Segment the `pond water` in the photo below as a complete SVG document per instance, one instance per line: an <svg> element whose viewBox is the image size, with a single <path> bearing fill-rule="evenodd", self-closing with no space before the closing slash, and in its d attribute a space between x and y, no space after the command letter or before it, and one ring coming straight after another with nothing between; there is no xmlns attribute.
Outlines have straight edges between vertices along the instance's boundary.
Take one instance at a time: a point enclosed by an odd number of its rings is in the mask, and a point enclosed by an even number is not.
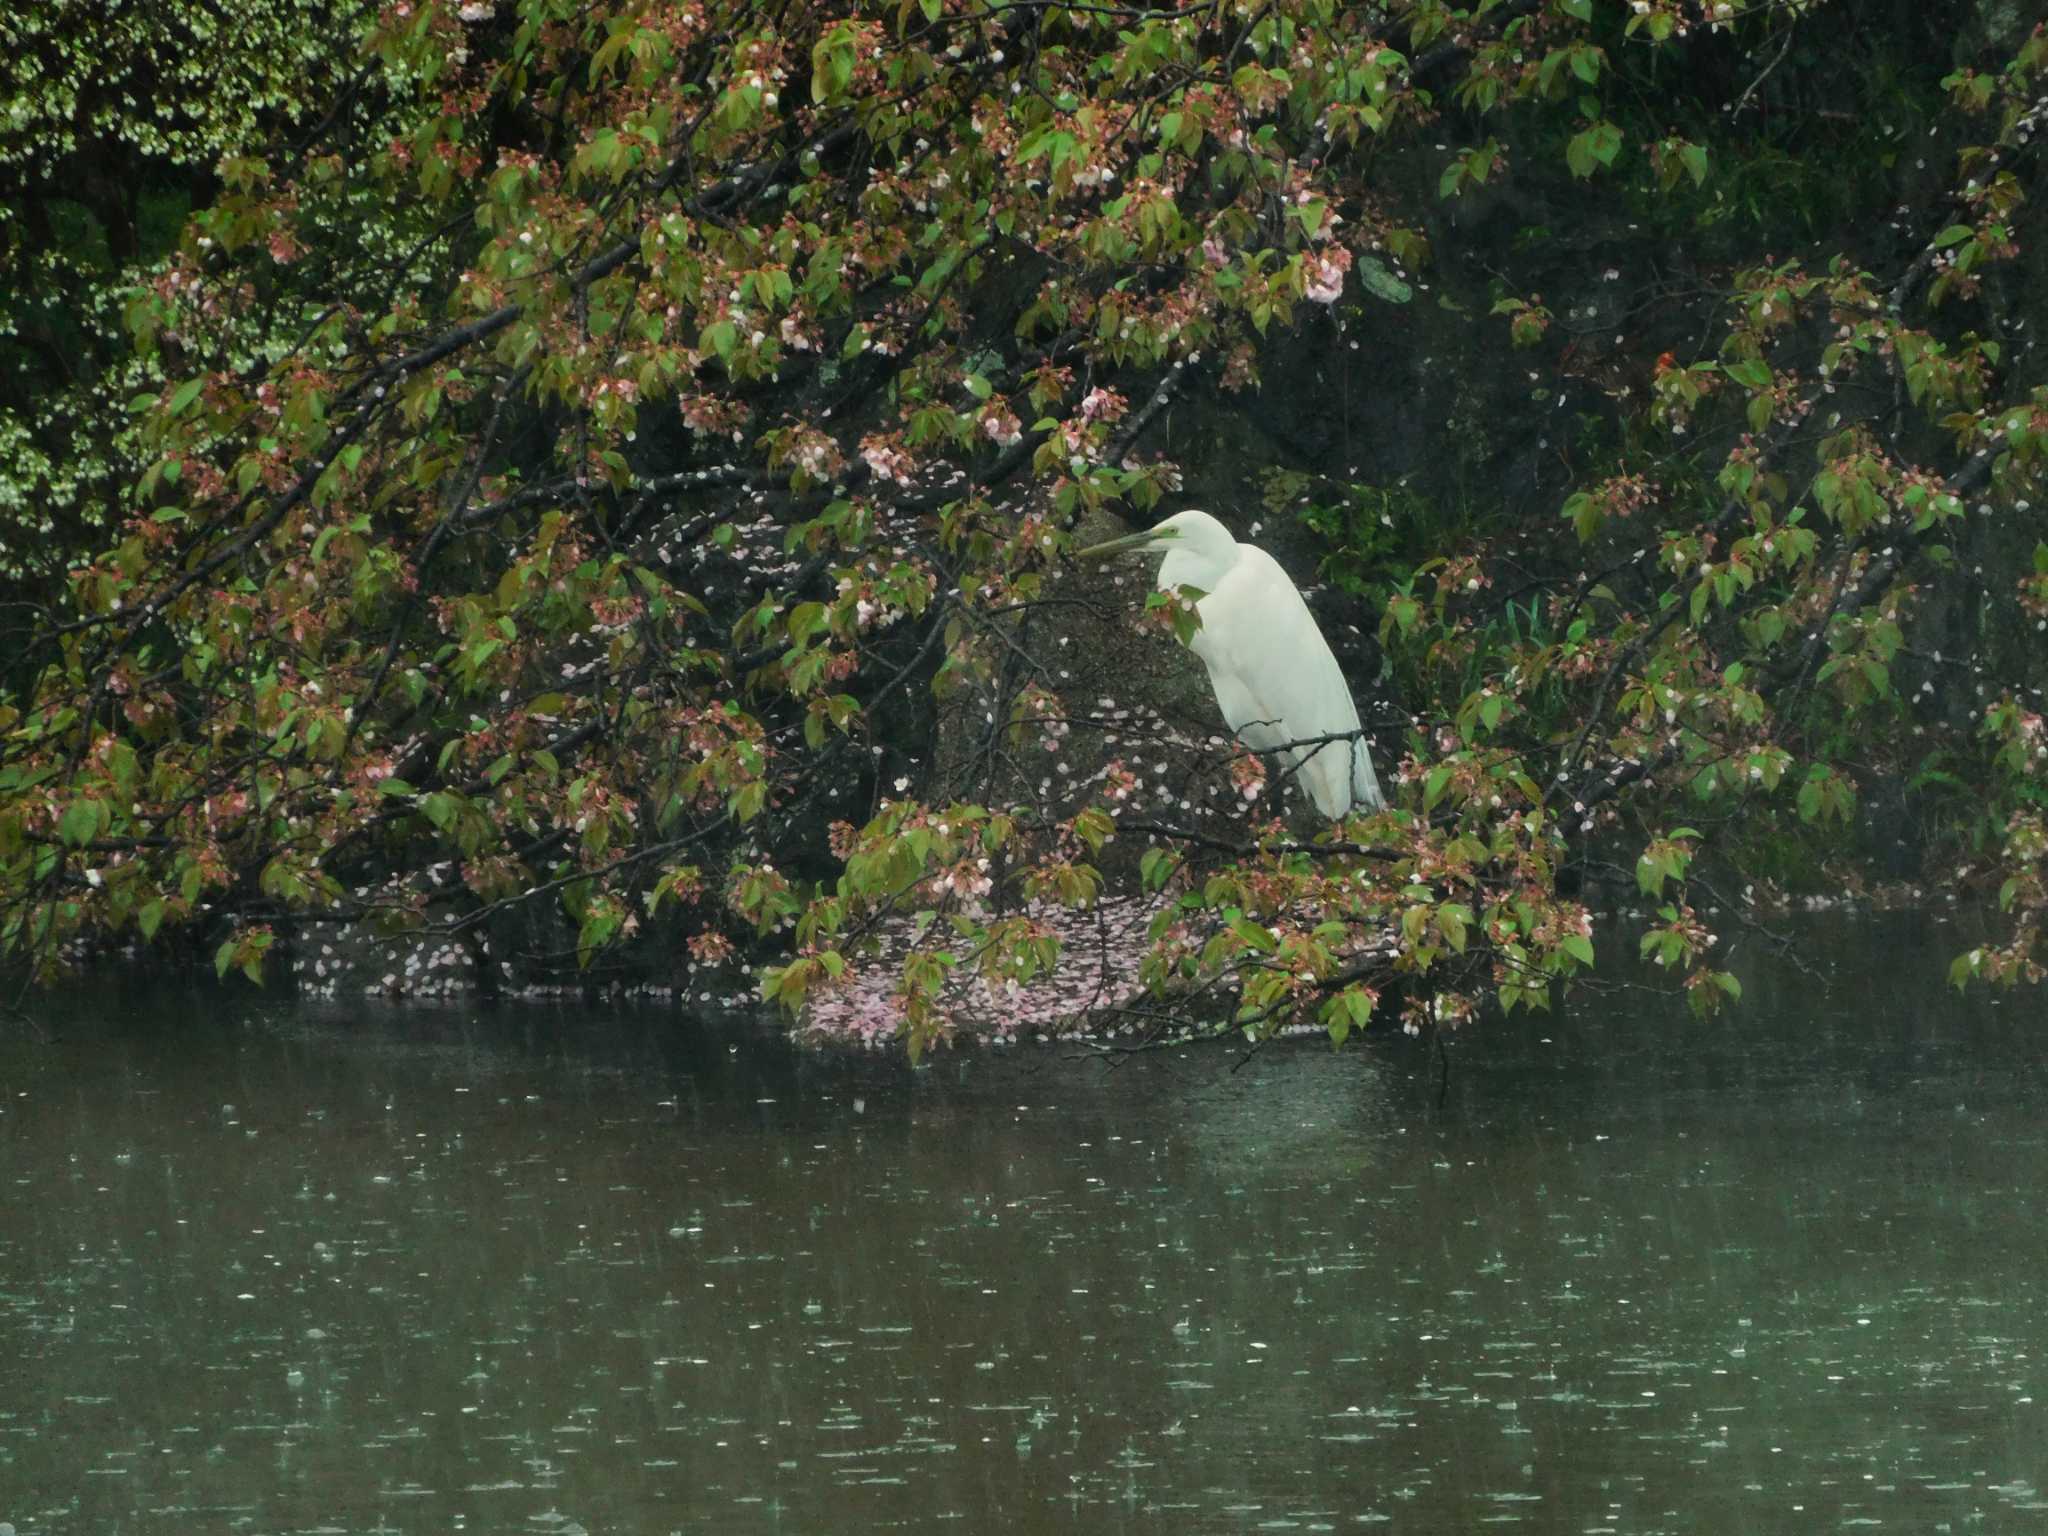
<svg viewBox="0 0 2048 1536"><path fill-rule="evenodd" d="M0 1511L21 1536L77 1532L832 1532L890 1530L1203 1532L1524 1529L1584 1533L2048 1528L2048 1071L2039 994L1960 997L1940 984L1956 931L1905 915L1802 928L1819 976L1744 949L1745 1006L1705 1027L1670 998L1630 989L1458 1038L1442 1093L1434 1053L1395 1034L1257 1053L1190 1047L1105 1062L1059 1046L948 1054L917 1071L898 1058L802 1055L771 1034L649 1010L337 1008L133 993L65 1005L53 1044L0 1034Z"/></svg>

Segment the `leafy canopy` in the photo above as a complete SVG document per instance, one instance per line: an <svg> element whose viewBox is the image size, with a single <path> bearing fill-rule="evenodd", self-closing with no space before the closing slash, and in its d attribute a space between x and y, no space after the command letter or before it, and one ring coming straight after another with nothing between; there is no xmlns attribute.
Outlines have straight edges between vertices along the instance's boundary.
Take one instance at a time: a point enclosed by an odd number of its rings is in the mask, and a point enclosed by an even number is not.
<svg viewBox="0 0 2048 1536"><path fill-rule="evenodd" d="M753 953L768 996L794 1006L865 971L892 920L909 923L880 994L917 1049L954 1028L963 985L1056 987L1065 956L1053 914L1128 880L1159 898L1142 978L1155 989L1214 994L1250 1033L1312 1018L1341 1040L1398 987L1414 1022L1547 1002L1596 958L1579 873L1617 867L1657 913L1641 943L1703 1011L1740 992L1695 904L1709 863L1761 880L1787 840L1848 860L1868 797L1911 785L1924 842L1995 885L2008 926L1958 961L1960 977L2039 979L2044 847L2038 624L2048 616L2048 548L2036 535L2048 407L2038 364L2006 339L2048 49L2040 30L1925 89L1943 161L1906 201L1897 238L1774 251L1743 174L1775 148L1769 60L1852 23L1853 8L1727 0L1137 6L937 0L767 8L721 0L397 0L365 24L357 68L309 130L250 133L217 162L218 191L122 295L135 356L161 376L103 447L129 470L65 550L61 591L23 590L0 705L0 945L46 979L92 943L185 934L257 978L273 945L327 921L476 934L522 910L561 914L567 963L605 969L646 938L710 965ZM1394 807L1311 835L1249 811L1218 821L1140 801L1110 728L1059 686L1066 555L1082 520L1149 513L1182 479L1157 444L1165 404L1299 395L1285 358L1338 317L1390 353L1429 304L1466 338L1463 366L1600 380L1594 452L1552 503L1362 542L1321 502L1408 723L1376 738ZM1529 196L1596 198L1729 254L1684 285L1617 271L1668 346L1555 312L1536 289L1548 241L1519 242L1483 304L1462 303L1459 209ZM1021 754L1072 739L1092 743L1098 769L1042 789Z"/></svg>

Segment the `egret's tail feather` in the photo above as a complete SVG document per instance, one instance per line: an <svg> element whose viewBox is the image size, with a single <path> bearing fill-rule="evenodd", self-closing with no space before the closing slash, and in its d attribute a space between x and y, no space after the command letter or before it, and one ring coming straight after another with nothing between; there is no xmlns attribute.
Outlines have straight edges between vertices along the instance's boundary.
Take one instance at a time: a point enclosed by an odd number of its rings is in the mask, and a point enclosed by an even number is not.
<svg viewBox="0 0 2048 1536"><path fill-rule="evenodd" d="M1351 799L1354 810L1377 811L1383 807L1384 801L1366 744L1362 739L1350 744L1351 760Z"/></svg>

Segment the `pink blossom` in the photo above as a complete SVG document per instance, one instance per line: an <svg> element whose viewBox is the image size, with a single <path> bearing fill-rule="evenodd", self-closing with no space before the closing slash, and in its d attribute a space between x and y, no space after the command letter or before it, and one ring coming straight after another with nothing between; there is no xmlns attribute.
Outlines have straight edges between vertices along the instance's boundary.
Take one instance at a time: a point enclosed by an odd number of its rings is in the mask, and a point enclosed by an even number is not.
<svg viewBox="0 0 2048 1536"><path fill-rule="evenodd" d="M1023 435L1021 420L1001 402L992 402L982 413L980 427L983 434L999 446L1007 448L1020 441Z"/></svg>
<svg viewBox="0 0 2048 1536"><path fill-rule="evenodd" d="M902 484L907 483L915 467L908 455L882 438L870 437L862 441L861 456L871 472L880 480Z"/></svg>
<svg viewBox="0 0 2048 1536"><path fill-rule="evenodd" d="M1353 263L1351 252L1343 246L1311 253L1305 257L1303 267L1306 297L1314 302L1326 304L1334 303L1342 294L1345 275Z"/></svg>
<svg viewBox="0 0 2048 1536"><path fill-rule="evenodd" d="M1098 420L1115 421L1125 414L1127 403L1122 396L1114 391L1103 388L1095 388L1081 402L1081 414L1084 421L1093 422Z"/></svg>

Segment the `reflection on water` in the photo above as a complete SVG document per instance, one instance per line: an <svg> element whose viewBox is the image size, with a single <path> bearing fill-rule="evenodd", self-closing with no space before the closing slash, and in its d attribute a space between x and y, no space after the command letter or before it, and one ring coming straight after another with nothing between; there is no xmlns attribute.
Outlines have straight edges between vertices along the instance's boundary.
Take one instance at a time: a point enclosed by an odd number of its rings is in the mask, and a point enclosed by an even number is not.
<svg viewBox="0 0 2048 1536"><path fill-rule="evenodd" d="M1430 1054L1400 1037L1235 1057L1189 1049L1101 1064L1049 1048L944 1056L920 1072L895 1059L821 1059L656 1013L221 1010L218 1000L107 999L68 1018L56 1045L0 1038L0 1514L21 1532L820 1531L921 1528L1088 1531L1459 1530L1492 1523L1581 1532L2034 1529L2048 1523L2048 1315L2041 1278L2048 1155L2038 997L1959 999L1938 984L1954 936L1909 919L1813 931L1833 987L1743 955L1750 1002L1729 1022L1700 1027L1669 1001L1632 991L1464 1037L1441 1105Z"/></svg>

